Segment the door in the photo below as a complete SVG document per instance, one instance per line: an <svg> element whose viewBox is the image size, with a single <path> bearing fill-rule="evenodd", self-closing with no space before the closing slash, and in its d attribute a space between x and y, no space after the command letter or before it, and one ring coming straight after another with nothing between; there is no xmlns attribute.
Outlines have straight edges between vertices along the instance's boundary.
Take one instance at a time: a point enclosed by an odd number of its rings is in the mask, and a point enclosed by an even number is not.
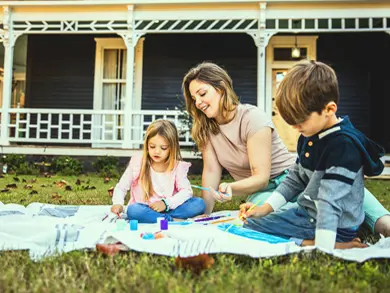
<svg viewBox="0 0 390 293"><path fill-rule="evenodd" d="M294 129L284 121L280 115L278 110L275 104L276 91L281 81L282 81L288 70L289 69L274 69L272 73L272 120L277 130L279 135L289 151L295 152L296 150L297 143L299 136L299 132Z"/></svg>
<svg viewBox="0 0 390 293"><path fill-rule="evenodd" d="M127 51L123 40L118 38L109 38L107 39L96 39L97 44L96 51L95 83L94 100L94 110L123 110L126 93L126 87ZM123 115L109 114L97 115L94 118L94 138L100 140L108 141L103 143L93 143L93 147L117 147L122 144L124 119Z"/></svg>

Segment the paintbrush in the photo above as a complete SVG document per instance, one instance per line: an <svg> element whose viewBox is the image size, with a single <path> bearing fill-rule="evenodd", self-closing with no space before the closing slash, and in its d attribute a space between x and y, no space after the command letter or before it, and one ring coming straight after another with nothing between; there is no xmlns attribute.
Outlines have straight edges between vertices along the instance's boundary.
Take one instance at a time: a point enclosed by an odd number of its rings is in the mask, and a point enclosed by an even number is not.
<svg viewBox="0 0 390 293"><path fill-rule="evenodd" d="M246 213L250 211L255 207L259 205L262 200L263 199L260 199L246 211ZM224 231L226 232L234 225L232 224ZM238 218L241 220L244 220L243 216L242 215Z"/></svg>
<svg viewBox="0 0 390 293"><path fill-rule="evenodd" d="M216 220L212 222L208 223L211 224L219 224L219 223L231 221L237 219L233 217L228 217L230 218Z"/></svg>
<svg viewBox="0 0 390 293"><path fill-rule="evenodd" d="M211 191L211 189L209 188L196 185L190 185L193 187L198 189L207 191ZM231 195L227 193L223 193L219 191L215 191L225 196L230 197Z"/></svg>

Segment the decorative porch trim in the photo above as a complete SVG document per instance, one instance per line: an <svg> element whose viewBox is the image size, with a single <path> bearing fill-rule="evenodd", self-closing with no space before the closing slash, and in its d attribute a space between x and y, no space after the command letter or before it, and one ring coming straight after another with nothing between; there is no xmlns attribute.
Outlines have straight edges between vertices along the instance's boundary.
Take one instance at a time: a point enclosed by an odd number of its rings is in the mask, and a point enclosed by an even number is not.
<svg viewBox="0 0 390 293"><path fill-rule="evenodd" d="M381 11L381 16L375 17L369 17L371 12L367 11L363 11L367 17L355 17L351 16L341 17L323 17L313 18L313 16L306 18L301 17L295 18L284 18L280 16L277 18L268 18L266 22L266 29L267 31L271 30L279 32L294 33L303 32L351 32L356 31L360 32L371 31L385 31L390 29L390 10ZM348 11L348 15L356 15ZM376 11L372 11L371 14L375 14Z"/></svg>
<svg viewBox="0 0 390 293"><path fill-rule="evenodd" d="M16 32L33 34L52 33L85 33L90 34L91 32L100 33L114 33L123 31L123 32L127 31L127 22L122 20L90 20L86 21L80 20L71 20L49 21L44 20L40 21L32 20L26 20L22 21L14 21L14 31Z"/></svg>
<svg viewBox="0 0 390 293"><path fill-rule="evenodd" d="M258 25L258 19L232 18L230 19L201 19L169 20L137 20L135 23L135 29L137 32L150 33L200 33L244 33L250 31L257 31Z"/></svg>

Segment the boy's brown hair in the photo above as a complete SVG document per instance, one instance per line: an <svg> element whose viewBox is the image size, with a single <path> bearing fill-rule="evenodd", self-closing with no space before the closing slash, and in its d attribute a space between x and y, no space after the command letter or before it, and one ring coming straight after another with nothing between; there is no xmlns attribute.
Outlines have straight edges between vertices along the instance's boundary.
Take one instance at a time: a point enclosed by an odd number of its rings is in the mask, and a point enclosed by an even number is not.
<svg viewBox="0 0 390 293"><path fill-rule="evenodd" d="M334 70L329 66L321 62L304 60L296 64L289 70L277 89L276 98L276 105L282 118L290 125L296 125L305 121L312 112L316 112L320 115L325 106L330 102L338 103L339 97L338 81Z"/></svg>

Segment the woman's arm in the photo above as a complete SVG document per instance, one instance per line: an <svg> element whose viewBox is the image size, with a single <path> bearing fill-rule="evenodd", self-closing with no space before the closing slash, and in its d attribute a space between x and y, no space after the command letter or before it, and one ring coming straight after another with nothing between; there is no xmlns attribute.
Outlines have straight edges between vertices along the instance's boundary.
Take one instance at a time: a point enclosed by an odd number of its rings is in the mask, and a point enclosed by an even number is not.
<svg viewBox="0 0 390 293"><path fill-rule="evenodd" d="M202 186L207 187L211 187L217 190L221 179L222 171L222 167L219 162L211 143L208 143L204 150L202 152L203 163L202 182ZM202 195L204 200L206 204L206 208L205 213L207 214L211 213L214 207L215 201L212 193L208 191L202 191Z"/></svg>
<svg viewBox="0 0 390 293"><path fill-rule="evenodd" d="M251 171L252 176L246 178L229 184L232 190L232 195L248 195L261 190L267 187L270 178L271 162L271 151L272 129L268 127L263 127L250 137L247 142L247 148Z"/></svg>

